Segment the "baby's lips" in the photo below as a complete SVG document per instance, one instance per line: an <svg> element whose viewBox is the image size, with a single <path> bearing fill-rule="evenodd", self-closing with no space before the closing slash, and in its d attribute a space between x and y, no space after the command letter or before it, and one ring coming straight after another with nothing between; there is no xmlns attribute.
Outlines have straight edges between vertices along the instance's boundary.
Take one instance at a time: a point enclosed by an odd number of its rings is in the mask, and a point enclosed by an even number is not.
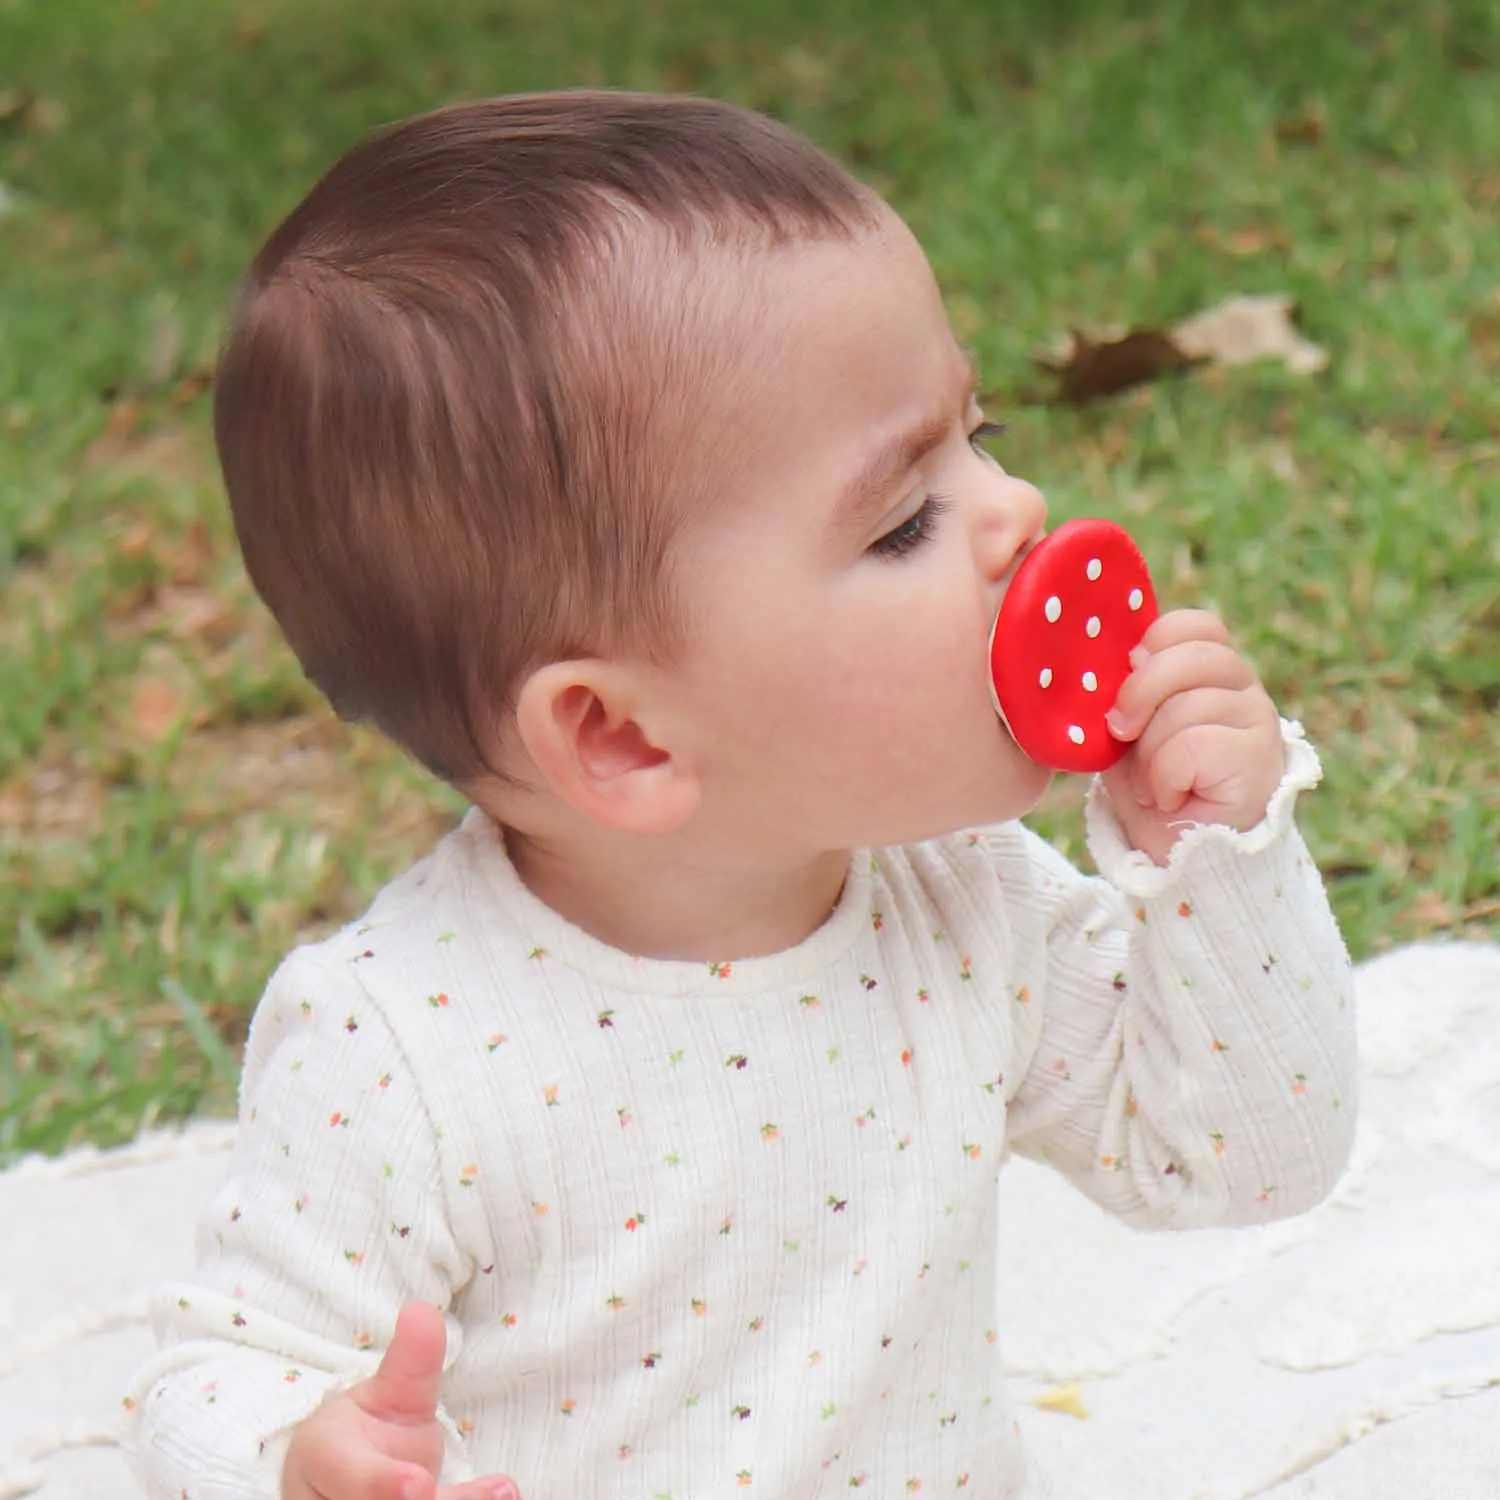
<svg viewBox="0 0 1500 1500"><path fill-rule="evenodd" d="M1127 532L1112 522L1091 517L1066 522L1036 544L1024 558L1005 594L990 637L991 696L1003 723L1026 756L1061 771L1100 771L1115 763L1129 746L1111 736L1105 718L1131 668L1129 656L1158 613L1147 565Z"/></svg>

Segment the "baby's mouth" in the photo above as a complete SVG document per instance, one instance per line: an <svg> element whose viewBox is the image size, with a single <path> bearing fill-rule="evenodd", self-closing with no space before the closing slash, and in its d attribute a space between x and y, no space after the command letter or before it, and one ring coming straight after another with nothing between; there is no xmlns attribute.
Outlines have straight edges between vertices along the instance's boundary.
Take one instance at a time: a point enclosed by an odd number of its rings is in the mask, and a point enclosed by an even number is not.
<svg viewBox="0 0 1500 1500"><path fill-rule="evenodd" d="M1026 559L1038 544L1044 539L1046 532L1042 530L1020 546L1001 577L999 590L991 620L991 630L998 615L1000 607L1014 577Z"/></svg>
<svg viewBox="0 0 1500 1500"><path fill-rule="evenodd" d="M999 597L991 617L990 630L986 638L986 678L989 700L999 726L1005 737L1019 750L1020 746L1001 706L993 675L988 665L993 647L994 630L998 625L1000 609L1011 582L1025 560L1046 535L1046 529L1042 528L1019 548L1002 576Z"/></svg>
<svg viewBox="0 0 1500 1500"><path fill-rule="evenodd" d="M1020 547L1007 570L1005 576L1007 586L1026 559L1039 543L1046 538L1046 531L1043 527Z"/></svg>

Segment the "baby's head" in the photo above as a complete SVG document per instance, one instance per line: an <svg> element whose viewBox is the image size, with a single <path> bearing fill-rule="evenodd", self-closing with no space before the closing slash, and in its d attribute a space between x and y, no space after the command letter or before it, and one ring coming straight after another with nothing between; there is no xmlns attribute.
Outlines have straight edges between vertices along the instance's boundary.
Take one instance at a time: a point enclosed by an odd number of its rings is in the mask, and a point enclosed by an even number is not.
<svg viewBox="0 0 1500 1500"><path fill-rule="evenodd" d="M733 399L745 304L736 269L780 245L866 234L888 209L809 142L756 113L713 101L595 92L495 98L411 119L361 142L333 167L260 250L241 294L217 380L215 423L222 466L248 571L308 674L343 716L372 722L439 775L459 782L491 769L515 691L529 669L567 654L637 652L668 658L684 628L667 563L673 536L687 515L712 505L726 455L706 428L705 406Z"/></svg>
<svg viewBox="0 0 1500 1500"><path fill-rule="evenodd" d="M510 824L559 810L585 832L685 833L698 857L751 859L904 840L1024 810L1046 781L1003 733L990 706L985 641L1009 573L1044 521L1041 497L978 450L974 368L954 339L927 259L897 214L807 141L761 116L714 101L566 92L475 103L405 122L353 149L275 232L252 266L220 368L215 421L223 468L248 569L309 675L344 716L369 721Z"/></svg>

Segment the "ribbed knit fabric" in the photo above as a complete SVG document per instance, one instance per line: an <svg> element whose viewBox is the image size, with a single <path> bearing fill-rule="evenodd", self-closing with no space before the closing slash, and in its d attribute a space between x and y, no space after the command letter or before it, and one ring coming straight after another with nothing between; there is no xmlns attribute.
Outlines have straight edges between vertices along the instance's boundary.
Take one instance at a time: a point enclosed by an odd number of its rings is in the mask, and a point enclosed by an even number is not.
<svg viewBox="0 0 1500 1500"><path fill-rule="evenodd" d="M202 1220L198 1284L167 1289L157 1305L165 1350L137 1380L131 1420L137 1459L152 1500L270 1500L290 1429L326 1396L370 1372L404 1302L421 1298L448 1309L447 1480L494 1471L514 1476L526 1500L775 1498L1025 1493L1024 1461L1006 1405L993 1288L1006 1225L996 1222L996 1175L1009 1148L1046 1158L1109 1211L1145 1227L1249 1223L1303 1210L1327 1192L1345 1162L1354 1122L1356 1059L1349 965L1319 879L1291 820L1295 794L1318 780L1316 756L1288 725L1288 772L1261 827L1189 830L1163 870L1128 850L1097 787L1089 809L1090 842L1104 878L1086 878L1018 824L855 857L837 909L805 943L775 956L711 964L639 960L604 946L541 905L517 879L497 828L478 812L380 896L362 921L291 956L272 979L249 1036L233 1170Z"/></svg>

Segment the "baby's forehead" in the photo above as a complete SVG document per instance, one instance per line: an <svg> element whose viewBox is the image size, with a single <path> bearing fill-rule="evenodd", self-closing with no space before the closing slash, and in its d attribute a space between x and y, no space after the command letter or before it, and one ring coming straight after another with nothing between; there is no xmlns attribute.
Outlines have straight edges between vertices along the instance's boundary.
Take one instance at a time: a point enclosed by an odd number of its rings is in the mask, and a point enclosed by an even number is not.
<svg viewBox="0 0 1500 1500"><path fill-rule="evenodd" d="M851 235L802 236L777 239L712 230L688 240L666 233L640 233L615 249L595 286L599 325L618 356L629 358L642 375L686 384L679 394L689 405L723 395L744 404L768 372L806 356L807 319L873 262L901 261L907 274L931 280L925 256L905 226L888 210L889 223ZM879 331L853 319L836 336L855 338Z"/></svg>
<svg viewBox="0 0 1500 1500"><path fill-rule="evenodd" d="M841 473L859 458L850 451L943 405L961 406L956 387L973 388L968 365L951 333L929 265L909 229L891 212L886 222L856 234L770 238L709 231L688 237L640 228L609 246L575 311L586 387L604 404L591 412L592 436L619 444L609 460L627 480L623 488L679 518L709 519L743 512L766 486L788 481L800 465Z"/></svg>
<svg viewBox="0 0 1500 1500"><path fill-rule="evenodd" d="M635 324L620 367L634 371L634 401L645 402L651 416L638 431L649 467L673 477L674 512L703 523L752 521L762 499L776 509L776 494L807 497L806 521L826 497L829 509L881 451L910 448L914 433L970 421L975 378L972 362L954 338L928 264L909 233L897 236L695 251L640 262L626 289L637 305L623 322Z"/></svg>
<svg viewBox="0 0 1500 1500"><path fill-rule="evenodd" d="M602 256L583 272L597 297L641 339L692 333L703 339L735 337L741 320L760 321L778 289L791 285L807 246L803 243L763 243L754 239L707 234L687 239L664 227L642 228L606 248Z"/></svg>
<svg viewBox="0 0 1500 1500"><path fill-rule="evenodd" d="M839 231L777 230L730 213L712 219L699 215L677 224L650 219L627 207L609 221L580 267L579 286L615 303L617 310L638 309L659 320L663 312L708 317L716 327L739 316L761 320L785 301L789 292L822 274L831 278L845 273L851 260L898 253L926 267L925 256L907 226L887 205L877 200L870 224Z"/></svg>
<svg viewBox="0 0 1500 1500"><path fill-rule="evenodd" d="M653 427L671 427L727 403L740 409L765 398L760 377L794 355L791 331L780 314L797 282L806 246L715 240L683 244L663 234L642 235L615 249L596 268L571 319L582 355L623 402L648 412Z"/></svg>

